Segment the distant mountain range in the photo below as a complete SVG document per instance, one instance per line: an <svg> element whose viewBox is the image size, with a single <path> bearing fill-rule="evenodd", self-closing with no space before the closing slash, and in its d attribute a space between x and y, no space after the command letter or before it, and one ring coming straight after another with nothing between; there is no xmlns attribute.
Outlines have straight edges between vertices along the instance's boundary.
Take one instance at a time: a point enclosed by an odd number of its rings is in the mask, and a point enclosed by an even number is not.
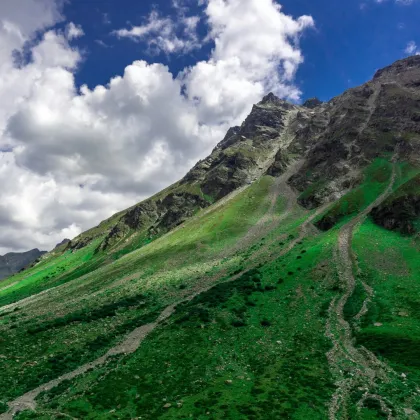
<svg viewBox="0 0 420 420"><path fill-rule="evenodd" d="M46 251L41 251L37 249L32 250L27 252L19 253L9 253L3 256L0 256L0 281L16 273L25 268L34 262L38 258L46 253Z"/></svg>

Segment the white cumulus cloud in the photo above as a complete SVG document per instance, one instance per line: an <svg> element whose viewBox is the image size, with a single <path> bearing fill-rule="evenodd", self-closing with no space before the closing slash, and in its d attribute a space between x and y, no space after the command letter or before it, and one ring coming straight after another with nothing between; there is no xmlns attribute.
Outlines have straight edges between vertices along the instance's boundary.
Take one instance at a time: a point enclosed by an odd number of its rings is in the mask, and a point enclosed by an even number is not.
<svg viewBox="0 0 420 420"><path fill-rule="evenodd" d="M71 237L179 179L199 159L205 157L222 137L230 126L240 124L257 101L270 90L284 97L297 100L301 91L293 84L294 74L303 60L298 41L303 32L315 24L310 16L293 18L284 14L280 6L272 0L207 0L201 17L187 16L180 6L176 22L153 13L140 29L131 28L132 36L143 37L153 33L168 34L167 41L174 42L172 34L184 40L196 29L199 19L207 22L209 31L206 41L215 44L209 57L175 75L163 64L134 61L105 85L90 89L85 86L78 90L73 76L81 60L80 52L68 43L84 30L75 24L68 26L64 33L50 28L63 18L54 0L8 0L0 4L0 178L0 254L12 250L24 250L37 246L48 250L65 237ZM17 65L16 50L21 52L28 41L32 41L29 59ZM30 18L20 11L23 6L32 11ZM161 43L158 48L171 52L171 46ZM164 31L172 25L176 26L176 32Z"/></svg>

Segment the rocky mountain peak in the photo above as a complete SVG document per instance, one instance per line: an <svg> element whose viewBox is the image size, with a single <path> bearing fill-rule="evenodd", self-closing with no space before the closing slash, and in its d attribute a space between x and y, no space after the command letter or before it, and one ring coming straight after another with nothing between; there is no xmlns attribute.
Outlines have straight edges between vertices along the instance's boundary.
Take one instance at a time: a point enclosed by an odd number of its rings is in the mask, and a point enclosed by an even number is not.
<svg viewBox="0 0 420 420"><path fill-rule="evenodd" d="M271 103L275 103L280 100L274 93L270 92L270 93L263 97L263 98L260 103L262 104Z"/></svg>
<svg viewBox="0 0 420 420"><path fill-rule="evenodd" d="M311 98L305 101L302 106L311 109L313 109L323 104L323 102L316 97L312 98Z"/></svg>
<svg viewBox="0 0 420 420"><path fill-rule="evenodd" d="M396 80L403 77L404 73L413 75L420 73L420 55L416 55L397 61L391 65L377 71L374 76L373 80L376 81L380 80L383 81L389 81Z"/></svg>
<svg viewBox="0 0 420 420"><path fill-rule="evenodd" d="M285 100L281 99L274 94L274 93L270 92L270 93L263 97L263 99L259 102L257 106L270 106L280 107L286 110L290 110L296 107L295 106L295 105Z"/></svg>

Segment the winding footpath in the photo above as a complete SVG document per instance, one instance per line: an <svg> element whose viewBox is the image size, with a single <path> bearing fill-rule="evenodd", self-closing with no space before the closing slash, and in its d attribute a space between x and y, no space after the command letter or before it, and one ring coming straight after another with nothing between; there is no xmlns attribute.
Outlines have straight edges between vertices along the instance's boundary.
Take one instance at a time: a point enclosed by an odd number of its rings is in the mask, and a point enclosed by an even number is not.
<svg viewBox="0 0 420 420"><path fill-rule="evenodd" d="M128 334L122 342L109 350L106 354L95 360L79 367L73 371L63 375L51 381L36 388L8 403L10 407L8 411L0 416L0 420L12 420L15 415L20 412L26 410L36 410L36 399L41 392L48 391L56 387L64 381L73 379L85 373L89 370L105 364L110 357L121 355L127 355L135 352L146 337L152 331L161 323L166 319L171 316L175 309L176 303L167 307L159 316L155 322L141 326Z"/></svg>
<svg viewBox="0 0 420 420"><path fill-rule="evenodd" d="M330 304L326 335L334 345L327 355L333 375L338 378L336 383L337 387L329 406L329 419L334 420L338 418L350 418L347 412L347 403L351 392L358 388L365 390L364 395L358 404L360 408L366 399L373 399L379 402L382 411L388 419L392 419L392 412L382 397L372 392L377 380L387 381L392 371L386 364L378 360L374 354L362 347L355 347L350 325L344 318L344 308L348 300L353 294L356 284L353 261L352 246L352 239L355 228L362 223L369 213L386 199L392 191L396 177L396 172L394 163L390 181L388 187L376 200L340 229L338 240L338 248L335 255L340 283L344 291L341 297L334 298ZM361 310L355 318L359 318L367 312L367 305L373 292L368 286L364 285L369 297L364 302Z"/></svg>

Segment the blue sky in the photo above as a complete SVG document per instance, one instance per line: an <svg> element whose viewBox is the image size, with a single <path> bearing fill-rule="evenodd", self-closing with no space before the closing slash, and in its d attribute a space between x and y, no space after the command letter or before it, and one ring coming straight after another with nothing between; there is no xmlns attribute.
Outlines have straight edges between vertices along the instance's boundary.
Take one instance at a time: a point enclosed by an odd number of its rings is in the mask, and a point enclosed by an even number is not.
<svg viewBox="0 0 420 420"><path fill-rule="evenodd" d="M298 102L313 96L326 100L370 79L376 70L408 55L420 52L420 0L282 0L280 4L274 0L94 0L0 0L0 7L0 197L0 255L8 251L21 251L36 247L50 249L64 238L72 238L118 211L125 209L176 182L200 159L205 158L231 127L242 123L255 103L270 91L284 98Z"/></svg>
<svg viewBox="0 0 420 420"><path fill-rule="evenodd" d="M348 88L362 83L370 79L376 70L406 56L405 50L408 43L413 41L420 46L420 0L408 4L391 0L380 1L370 0L361 1L357 0L342 1L330 0L284 0L279 3L283 6L283 12L293 16L310 15L315 19L316 28L305 33L301 39L301 48L306 61L298 70L296 81L303 93L303 98L317 96L323 100L327 100ZM199 60L206 59L211 45L205 45L202 49L186 55L148 54L146 44L142 42L137 43L128 39L120 40L111 34L112 30L144 23L145 17L153 10L158 10L161 14L174 16L174 10L168 0L145 1L129 0L111 0L95 1L73 0L65 6L65 14L68 19L82 25L86 35L77 41L80 47L86 50L86 58L76 75L78 84L86 83L91 87L108 82L111 77L122 73L125 66L138 59L143 59L149 62L160 62L168 65L174 74ZM192 2L189 4L190 14L198 14L203 10ZM97 41L104 43L107 47L100 45Z"/></svg>

